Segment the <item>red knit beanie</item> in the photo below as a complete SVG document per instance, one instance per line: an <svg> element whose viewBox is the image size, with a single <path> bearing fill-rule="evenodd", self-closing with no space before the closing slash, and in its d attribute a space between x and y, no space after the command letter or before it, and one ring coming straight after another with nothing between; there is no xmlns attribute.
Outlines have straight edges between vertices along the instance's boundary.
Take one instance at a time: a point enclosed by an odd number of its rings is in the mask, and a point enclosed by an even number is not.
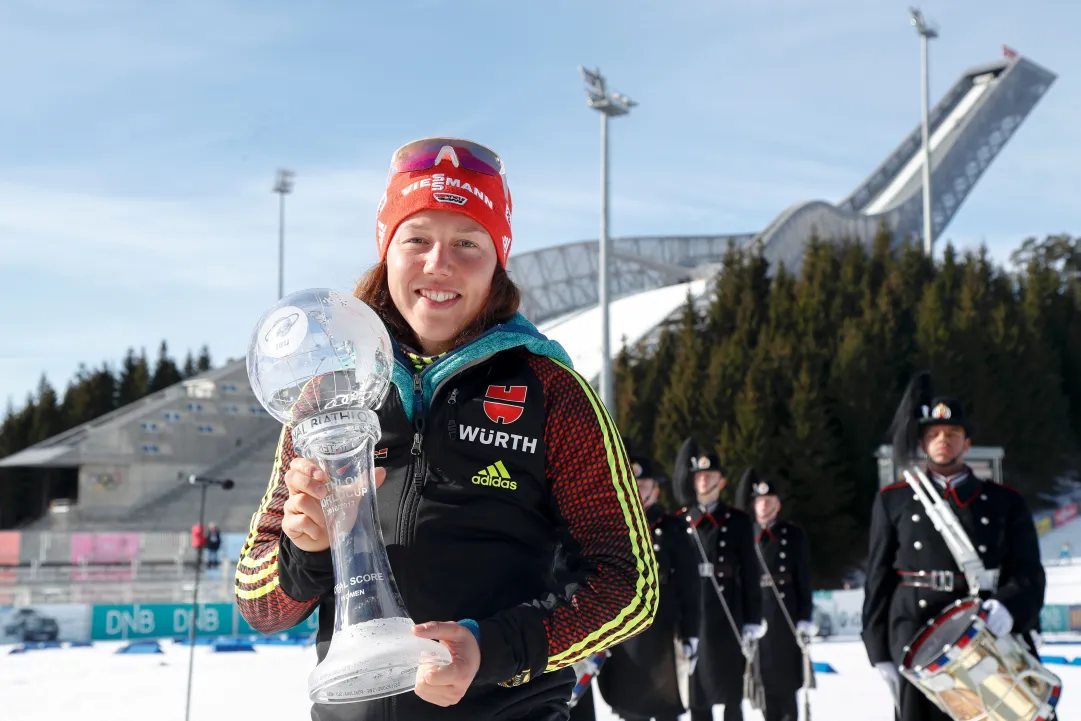
<svg viewBox="0 0 1081 721"><path fill-rule="evenodd" d="M471 218L484 228L493 240L500 265L505 268L512 244L511 218L512 206L509 190L505 190L503 178L466 169L460 166L454 152L439 155L433 167L423 170L393 174L388 178L388 184L377 211L376 239L380 262L384 260L391 240L399 225L411 216L423 210L433 209L457 211Z"/></svg>

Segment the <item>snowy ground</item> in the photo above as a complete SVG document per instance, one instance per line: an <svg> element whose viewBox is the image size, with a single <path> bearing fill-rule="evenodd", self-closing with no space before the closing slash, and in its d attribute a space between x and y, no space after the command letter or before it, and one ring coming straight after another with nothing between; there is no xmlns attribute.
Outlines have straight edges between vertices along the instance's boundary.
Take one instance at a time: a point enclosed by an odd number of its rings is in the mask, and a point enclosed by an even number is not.
<svg viewBox="0 0 1081 721"><path fill-rule="evenodd" d="M115 654L122 643L97 643L91 648L51 649L9 655L10 646L0 648L0 716L6 721L69 721L75 713L89 721L184 721L189 648L167 640L160 643L165 654L141 655ZM314 660L313 647L257 646L254 652L216 653L208 646L196 646L191 721L217 721L223 718L248 718L257 715L261 721L305 721L310 718L305 682ZM816 719L858 719L862 721L893 721L890 695L874 670L868 666L862 644L854 640L817 643L813 651L813 660L830 664L838 673L818 673L818 688L812 692L812 713ZM1081 718L1081 666L1048 666L1065 682L1060 718ZM1045 646L1041 653L1070 659L1081 655L1081 643ZM614 719L597 695L598 721ZM760 721L761 715L746 708L745 721ZM720 707L715 709L715 719L721 719Z"/></svg>

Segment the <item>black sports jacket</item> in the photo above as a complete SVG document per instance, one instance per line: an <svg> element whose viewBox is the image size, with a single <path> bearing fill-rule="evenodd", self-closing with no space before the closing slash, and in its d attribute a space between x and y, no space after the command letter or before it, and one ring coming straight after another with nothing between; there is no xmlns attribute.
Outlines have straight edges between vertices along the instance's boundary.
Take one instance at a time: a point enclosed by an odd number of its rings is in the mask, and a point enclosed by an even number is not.
<svg viewBox="0 0 1081 721"><path fill-rule="evenodd" d="M459 704L444 708L422 701L413 691L370 702L313 706L312 718L321 721L514 719L524 721L565 719L575 677L570 664L637 634L650 625L657 607L657 572L650 536L621 438L599 398L586 381L572 369L564 350L518 316L416 373L396 346L394 388L377 412L383 433L375 452L376 464L387 469L387 478L376 494L378 516L393 575L413 622L477 619L480 629L481 665L471 687ZM281 533L282 508L288 495L283 476L295 455L289 428L284 426L267 492L254 517L237 569L236 594L241 615L264 634L290 629L319 607L318 659L324 658L334 629L334 582L330 551L306 554Z"/></svg>

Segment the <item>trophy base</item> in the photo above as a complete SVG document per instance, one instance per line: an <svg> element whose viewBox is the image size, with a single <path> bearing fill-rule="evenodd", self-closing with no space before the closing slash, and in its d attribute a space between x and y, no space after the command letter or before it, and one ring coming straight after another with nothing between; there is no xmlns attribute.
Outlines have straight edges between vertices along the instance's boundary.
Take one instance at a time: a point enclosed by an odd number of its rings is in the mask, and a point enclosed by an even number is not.
<svg viewBox="0 0 1081 721"><path fill-rule="evenodd" d="M421 664L444 665L451 663L449 651L437 641L416 637L412 632L413 622L408 618L373 619L348 627L334 634L326 657L310 674L308 683L309 697L312 702L322 704L345 703L378 699L412 690L415 686L417 669Z"/></svg>

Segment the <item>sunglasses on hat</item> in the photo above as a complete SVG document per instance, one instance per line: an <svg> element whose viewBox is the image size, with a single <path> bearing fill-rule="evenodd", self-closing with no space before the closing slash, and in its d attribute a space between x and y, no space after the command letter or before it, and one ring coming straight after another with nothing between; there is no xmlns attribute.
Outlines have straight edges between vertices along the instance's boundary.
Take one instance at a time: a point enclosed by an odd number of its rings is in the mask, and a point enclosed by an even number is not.
<svg viewBox="0 0 1081 721"><path fill-rule="evenodd" d="M422 139L410 142L396 150L392 156L388 178L400 173L411 172L431 169L444 162L450 162L453 166L501 179L506 203L510 208L510 194L504 164L499 155L489 148L473 141L455 138L434 137Z"/></svg>

